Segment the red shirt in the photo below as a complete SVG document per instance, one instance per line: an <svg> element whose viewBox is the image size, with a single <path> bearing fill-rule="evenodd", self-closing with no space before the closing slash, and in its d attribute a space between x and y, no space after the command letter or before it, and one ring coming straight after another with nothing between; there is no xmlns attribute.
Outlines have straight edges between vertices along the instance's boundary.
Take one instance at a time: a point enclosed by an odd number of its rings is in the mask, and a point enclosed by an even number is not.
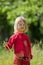
<svg viewBox="0 0 43 65"><path fill-rule="evenodd" d="M26 48L27 50L27 51L31 58L32 58L31 49L30 40L26 34L18 33L14 33L16 34L13 34L10 38L8 42L8 47L11 49L14 44L14 53L17 54L15 53L20 53L20 51L23 51L25 56L26 54ZM27 43L27 47L25 47L24 42L25 40Z"/></svg>

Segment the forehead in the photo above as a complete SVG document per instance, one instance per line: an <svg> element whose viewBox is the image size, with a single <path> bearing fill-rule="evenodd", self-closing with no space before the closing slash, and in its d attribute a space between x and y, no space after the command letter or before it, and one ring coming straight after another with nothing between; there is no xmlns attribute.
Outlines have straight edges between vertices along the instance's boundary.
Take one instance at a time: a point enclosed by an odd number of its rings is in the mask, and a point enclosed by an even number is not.
<svg viewBox="0 0 43 65"><path fill-rule="evenodd" d="M15 24L19 24L17 23L22 24L26 23L24 18L22 17L17 17L15 21Z"/></svg>
<svg viewBox="0 0 43 65"><path fill-rule="evenodd" d="M25 22L21 21L19 21L18 24L25 24Z"/></svg>

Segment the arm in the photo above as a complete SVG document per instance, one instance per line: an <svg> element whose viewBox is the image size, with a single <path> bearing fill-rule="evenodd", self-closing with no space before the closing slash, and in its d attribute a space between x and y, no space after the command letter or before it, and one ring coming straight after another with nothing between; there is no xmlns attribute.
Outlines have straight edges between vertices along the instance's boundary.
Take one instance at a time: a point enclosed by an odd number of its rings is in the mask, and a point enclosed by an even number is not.
<svg viewBox="0 0 43 65"><path fill-rule="evenodd" d="M4 41L3 46L4 47L8 50L10 50L10 49L7 44L8 43Z"/></svg>
<svg viewBox="0 0 43 65"><path fill-rule="evenodd" d="M3 46L8 50L10 50L12 48L13 44L13 37L11 36L8 41L9 42L5 42L4 40Z"/></svg>

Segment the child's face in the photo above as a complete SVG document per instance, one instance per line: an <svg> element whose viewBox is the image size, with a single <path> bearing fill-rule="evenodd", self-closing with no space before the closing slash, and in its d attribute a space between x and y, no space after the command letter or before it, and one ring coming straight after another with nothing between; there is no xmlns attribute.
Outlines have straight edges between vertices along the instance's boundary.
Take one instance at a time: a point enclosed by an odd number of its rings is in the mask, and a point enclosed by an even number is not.
<svg viewBox="0 0 43 65"><path fill-rule="evenodd" d="M22 21L21 21L17 23L17 28L18 32L19 32L23 33L25 30L25 23Z"/></svg>

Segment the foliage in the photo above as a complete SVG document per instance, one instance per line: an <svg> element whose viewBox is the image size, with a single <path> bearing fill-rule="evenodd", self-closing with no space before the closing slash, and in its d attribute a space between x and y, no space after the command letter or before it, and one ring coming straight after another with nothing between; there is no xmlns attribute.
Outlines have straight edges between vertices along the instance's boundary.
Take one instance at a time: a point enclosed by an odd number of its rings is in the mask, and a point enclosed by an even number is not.
<svg viewBox="0 0 43 65"><path fill-rule="evenodd" d="M35 39L39 41L43 39L43 0L0 0L0 32L1 36L0 34L0 40L3 39L4 36L4 40L7 36L8 38L13 32L13 25L15 20L17 16L24 16L29 28L28 32L28 36L29 34L31 39L32 37L33 42ZM29 33L30 31L30 35Z"/></svg>

